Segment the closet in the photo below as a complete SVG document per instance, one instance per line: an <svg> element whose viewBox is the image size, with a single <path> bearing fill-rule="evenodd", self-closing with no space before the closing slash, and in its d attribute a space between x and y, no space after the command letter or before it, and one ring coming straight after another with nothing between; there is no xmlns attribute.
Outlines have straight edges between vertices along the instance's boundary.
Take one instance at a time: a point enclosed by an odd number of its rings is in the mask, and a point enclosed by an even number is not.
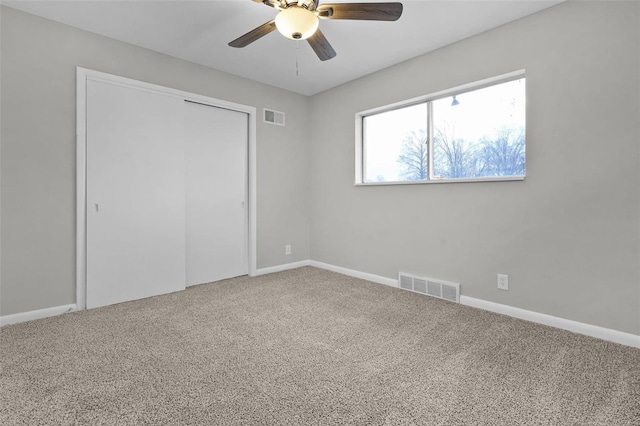
<svg viewBox="0 0 640 426"><path fill-rule="evenodd" d="M205 283L248 273L248 139L249 119L247 113L194 102L173 94L107 81L86 79L86 307L92 308L181 290L190 285Z"/></svg>

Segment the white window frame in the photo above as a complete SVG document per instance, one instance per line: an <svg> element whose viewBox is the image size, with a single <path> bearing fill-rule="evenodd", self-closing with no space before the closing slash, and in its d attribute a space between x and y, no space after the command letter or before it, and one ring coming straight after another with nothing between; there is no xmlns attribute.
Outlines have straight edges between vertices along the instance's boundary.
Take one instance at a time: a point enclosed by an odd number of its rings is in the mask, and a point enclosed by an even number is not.
<svg viewBox="0 0 640 426"><path fill-rule="evenodd" d="M526 77L525 70L521 69L494 77L488 78L430 94L356 113L355 118L355 186L409 185L455 183L468 182L520 181L525 180L525 176L508 176L450 179L432 179L413 181L369 182L364 182L364 132L363 125L365 117L390 111L422 103L428 103L428 120L432 123L432 101L504 83ZM429 126L429 175L432 171L432 126Z"/></svg>

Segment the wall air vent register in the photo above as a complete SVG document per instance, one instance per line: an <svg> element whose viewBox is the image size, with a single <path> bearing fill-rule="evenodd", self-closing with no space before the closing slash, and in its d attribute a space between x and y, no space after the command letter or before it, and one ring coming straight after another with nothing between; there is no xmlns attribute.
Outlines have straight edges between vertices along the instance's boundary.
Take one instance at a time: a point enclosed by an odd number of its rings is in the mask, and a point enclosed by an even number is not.
<svg viewBox="0 0 640 426"><path fill-rule="evenodd" d="M418 277L400 272L398 279L398 286L402 289L459 303L460 291L460 284L429 278Z"/></svg>
<svg viewBox="0 0 640 426"><path fill-rule="evenodd" d="M277 125L281 126L285 126L285 113L283 112L273 110L265 108L263 110L263 120L265 123Z"/></svg>

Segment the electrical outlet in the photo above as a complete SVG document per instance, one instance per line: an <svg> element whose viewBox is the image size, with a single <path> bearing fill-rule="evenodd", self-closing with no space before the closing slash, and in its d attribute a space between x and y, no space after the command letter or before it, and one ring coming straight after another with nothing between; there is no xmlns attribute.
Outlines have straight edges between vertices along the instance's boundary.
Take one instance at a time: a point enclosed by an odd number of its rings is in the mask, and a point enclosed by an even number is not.
<svg viewBox="0 0 640 426"><path fill-rule="evenodd" d="M498 289L508 291L509 289L509 281L508 283L509 278L508 275L502 274L498 274L497 277L497 287Z"/></svg>
<svg viewBox="0 0 640 426"><path fill-rule="evenodd" d="M285 253L286 255L290 255L291 253L291 245L285 245Z"/></svg>

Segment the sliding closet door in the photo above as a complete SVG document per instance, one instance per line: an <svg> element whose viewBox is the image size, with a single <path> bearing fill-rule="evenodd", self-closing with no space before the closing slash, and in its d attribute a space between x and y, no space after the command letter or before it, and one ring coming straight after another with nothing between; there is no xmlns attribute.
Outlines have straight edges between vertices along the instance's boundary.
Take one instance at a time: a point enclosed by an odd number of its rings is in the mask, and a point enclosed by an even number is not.
<svg viewBox="0 0 640 426"><path fill-rule="evenodd" d="M87 88L87 308L96 307L185 289L185 157L183 137L184 127L184 100L175 97L114 84L88 80Z"/></svg>
<svg viewBox="0 0 640 426"><path fill-rule="evenodd" d="M248 208L247 204L248 174L248 114L194 103L185 102L186 177L186 224L187 286L248 274Z"/></svg>

